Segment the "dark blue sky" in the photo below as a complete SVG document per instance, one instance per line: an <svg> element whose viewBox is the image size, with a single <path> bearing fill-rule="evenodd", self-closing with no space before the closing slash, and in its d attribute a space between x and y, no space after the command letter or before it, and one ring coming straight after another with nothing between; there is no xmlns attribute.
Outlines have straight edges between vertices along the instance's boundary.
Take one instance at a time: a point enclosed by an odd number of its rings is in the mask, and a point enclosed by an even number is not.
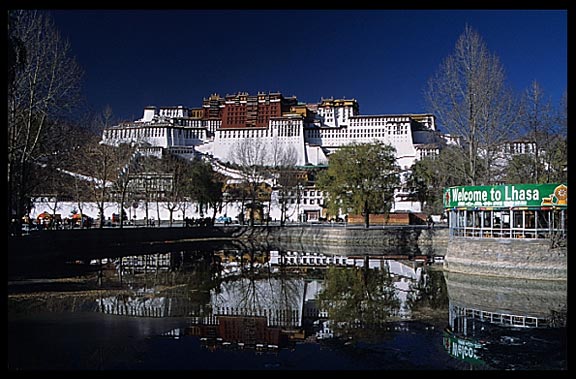
<svg viewBox="0 0 576 379"><path fill-rule="evenodd" d="M359 101L361 114L421 113L428 111L422 95L427 81L438 68L442 60L453 51L456 41L467 23L481 34L490 50L500 57L514 91L523 91L535 79L556 104L567 87L567 10L235 10L59 10L51 12L58 28L69 40L74 54L85 72L84 91L89 105L100 111L108 103L117 118L127 120L139 118L146 105L200 107L203 98L213 93L224 95L238 92L279 91L286 96L295 95L302 102L318 102L322 97L354 98Z"/></svg>

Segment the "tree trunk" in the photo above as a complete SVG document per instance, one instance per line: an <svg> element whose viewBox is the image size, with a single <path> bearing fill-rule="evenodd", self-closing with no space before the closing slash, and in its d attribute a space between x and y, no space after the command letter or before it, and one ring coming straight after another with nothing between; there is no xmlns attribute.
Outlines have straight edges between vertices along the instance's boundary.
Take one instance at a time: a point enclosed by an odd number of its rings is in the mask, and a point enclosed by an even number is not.
<svg viewBox="0 0 576 379"><path fill-rule="evenodd" d="M125 183L122 190L120 205L120 216L119 214L120 219L120 223L119 228L121 229L123 228L124 220L124 212L123 205L125 201L127 187L127 183Z"/></svg>
<svg viewBox="0 0 576 379"><path fill-rule="evenodd" d="M103 201L102 203L98 203L99 212L100 212L99 228L103 228L105 220L104 211L104 206Z"/></svg>
<svg viewBox="0 0 576 379"><path fill-rule="evenodd" d="M80 229L83 229L84 227L84 215L82 210L82 206L81 208L80 203L77 203L80 216ZM71 226L73 225L73 221L71 225L69 224Z"/></svg>
<svg viewBox="0 0 576 379"><path fill-rule="evenodd" d="M156 198L157 211L158 225L159 227L160 225L160 220L159 203L159 194Z"/></svg>
<svg viewBox="0 0 576 379"><path fill-rule="evenodd" d="M149 225L149 216L148 199L148 194L146 194L145 205L145 227L148 227Z"/></svg>
<svg viewBox="0 0 576 379"><path fill-rule="evenodd" d="M214 223L216 219L217 209L217 207L214 203L213 210L212 224L214 224Z"/></svg>
<svg viewBox="0 0 576 379"><path fill-rule="evenodd" d="M255 212L255 208L256 204L255 205L256 195L256 189L254 188L252 188L252 194L251 198L252 202L250 209L250 226L253 227L254 225Z"/></svg>
<svg viewBox="0 0 576 379"><path fill-rule="evenodd" d="M364 205L364 220L365 228L368 229L369 227L369 215L370 215L369 211L368 200L365 200Z"/></svg>

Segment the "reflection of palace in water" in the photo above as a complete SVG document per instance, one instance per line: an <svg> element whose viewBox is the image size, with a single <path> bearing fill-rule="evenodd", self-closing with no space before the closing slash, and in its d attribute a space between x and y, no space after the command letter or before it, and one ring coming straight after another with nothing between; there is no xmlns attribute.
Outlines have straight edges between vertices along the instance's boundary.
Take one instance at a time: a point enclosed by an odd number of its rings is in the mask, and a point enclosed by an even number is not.
<svg viewBox="0 0 576 379"><path fill-rule="evenodd" d="M305 279L301 278L277 278L272 277L264 279L237 278L237 280L221 282L220 287L211 291L210 302L210 307L214 316L243 316L262 317L266 320L268 325L289 328L297 328L302 326L302 317L303 301L306 291Z"/></svg>
<svg viewBox="0 0 576 379"><path fill-rule="evenodd" d="M409 317L410 313L410 309L408 305L408 294L415 290L417 284L426 285L426 277L421 264L411 261L401 261L390 259L384 256L360 256L328 255L320 253L307 253L292 251L283 252L275 251L270 251L270 263L274 271L278 266L308 268L335 266L340 267L367 267L370 269L387 270L392 277L396 293L396 297L400 302L399 317ZM314 302L310 300L307 304L318 315L322 312L309 305ZM321 290L321 283L319 283L315 295Z"/></svg>
<svg viewBox="0 0 576 379"><path fill-rule="evenodd" d="M284 346L294 339L305 338L304 328L314 320L330 318L326 311L318 308L316 299L323 287L323 279L307 276L306 271L291 270L295 268L324 269L331 266L350 267L364 267L387 270L393 279L395 294L400 303L399 318L408 318L410 314L409 297L416 287L427 281L421 263L389 260L381 256L337 256L313 253L274 251L256 256L237 251L216 253L217 263L209 261L209 267L216 268L214 272L206 277L210 282L203 296L193 300L186 289L187 275L183 270L184 253L170 253L123 257L115 262L116 271L130 290L120 295L97 299L99 312L110 314L143 317L187 317L191 325L185 330L170 333L200 336L207 346L264 348ZM324 328L316 331L315 337L324 338L333 336L325 323ZM175 275L181 276L175 283Z"/></svg>
<svg viewBox="0 0 576 379"><path fill-rule="evenodd" d="M279 327L269 325L266 317L256 316L230 316L220 315L215 318L215 322L210 324L204 323L199 323L192 325L185 329L184 334L200 337L203 344L209 348L223 347L236 348L241 348L248 347L265 350L275 349L286 346L291 341L301 336L297 331L287 331Z"/></svg>

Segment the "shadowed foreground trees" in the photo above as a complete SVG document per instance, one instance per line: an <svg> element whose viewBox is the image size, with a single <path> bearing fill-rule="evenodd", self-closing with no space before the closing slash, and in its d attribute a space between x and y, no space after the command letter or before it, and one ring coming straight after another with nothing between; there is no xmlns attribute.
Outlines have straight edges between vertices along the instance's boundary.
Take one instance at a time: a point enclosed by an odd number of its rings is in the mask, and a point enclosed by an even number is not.
<svg viewBox="0 0 576 379"><path fill-rule="evenodd" d="M8 14L8 95L7 99L8 153L7 167L8 189L8 216L19 220L26 213L31 196L34 191L35 171L36 166L47 161L55 151L52 145L57 142L54 138L63 118L79 101L81 70L70 54L69 44L60 35L49 16L43 12L34 10L10 10Z"/></svg>
<svg viewBox="0 0 576 379"><path fill-rule="evenodd" d="M189 191L190 197L192 200L196 201L200 209L201 214L207 213L209 208L212 208L212 221L214 222L217 212L221 209L223 202L223 193L225 182L224 177L213 170L210 163L200 159L194 161L190 171L190 175L187 179L187 184L185 184L185 190Z"/></svg>
<svg viewBox="0 0 576 379"><path fill-rule="evenodd" d="M90 182L90 199L96 203L100 214L100 228L104 223L104 219L105 203L112 199L112 193L113 185L119 185L118 180L121 176L122 171L130 162L134 153L134 148L128 145L124 145L116 147L98 143L100 138L95 136L84 148L82 160L78 162L82 171Z"/></svg>
<svg viewBox="0 0 576 379"><path fill-rule="evenodd" d="M172 185L169 191L165 194L164 198L165 202L164 207L169 211L169 223L172 227L174 212L179 209L180 209L182 204L189 200L193 185L189 178L190 178L192 163L185 159L175 155L170 154L164 158L165 171L171 175L172 179Z"/></svg>

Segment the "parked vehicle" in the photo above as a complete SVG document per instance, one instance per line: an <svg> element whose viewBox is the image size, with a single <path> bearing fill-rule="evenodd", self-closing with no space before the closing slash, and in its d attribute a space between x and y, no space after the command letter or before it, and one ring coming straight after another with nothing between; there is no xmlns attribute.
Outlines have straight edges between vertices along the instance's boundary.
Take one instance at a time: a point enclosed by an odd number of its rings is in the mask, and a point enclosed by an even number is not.
<svg viewBox="0 0 576 379"><path fill-rule="evenodd" d="M231 217L225 216L221 216L216 219L216 223L222 223L226 225L228 225L232 223L232 221Z"/></svg>
<svg viewBox="0 0 576 379"><path fill-rule="evenodd" d="M434 263L438 263L443 264L444 262L444 256L436 255L433 259Z"/></svg>

